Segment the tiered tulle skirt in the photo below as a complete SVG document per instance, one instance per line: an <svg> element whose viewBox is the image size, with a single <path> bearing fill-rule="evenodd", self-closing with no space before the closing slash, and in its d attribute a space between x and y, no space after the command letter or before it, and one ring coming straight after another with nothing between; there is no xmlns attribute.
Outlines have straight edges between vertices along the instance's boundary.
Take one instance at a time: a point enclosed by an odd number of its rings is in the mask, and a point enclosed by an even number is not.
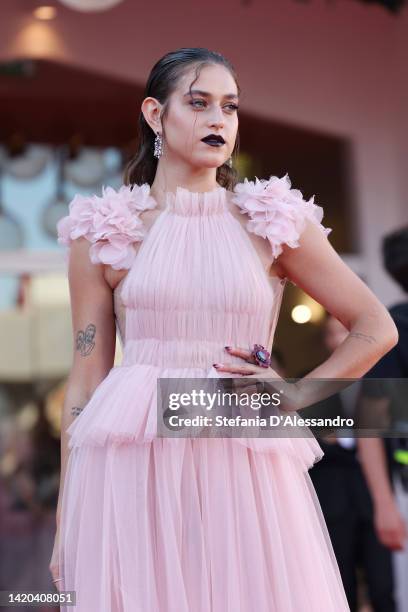
<svg viewBox="0 0 408 612"><path fill-rule="evenodd" d="M228 438L158 438L154 436L157 376L204 376L201 370L172 372L148 366L115 367L96 390L84 411L69 428L71 450L66 471L60 531L60 563L63 589L76 591L76 606L61 606L61 612L327 612L341 612L349 610L326 526L308 470L324 454L314 437L239 440Z"/></svg>

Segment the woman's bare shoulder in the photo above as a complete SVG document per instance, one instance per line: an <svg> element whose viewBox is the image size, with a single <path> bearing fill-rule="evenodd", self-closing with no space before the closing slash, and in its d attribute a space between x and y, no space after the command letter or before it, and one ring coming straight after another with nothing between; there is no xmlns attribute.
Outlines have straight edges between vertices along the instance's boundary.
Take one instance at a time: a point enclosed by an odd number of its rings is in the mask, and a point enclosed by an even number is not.
<svg viewBox="0 0 408 612"><path fill-rule="evenodd" d="M314 203L314 195L308 200L304 199L301 191L292 188L290 179L287 173L282 177L272 176L268 179L257 179L251 181L246 178L235 185L231 200L245 220L244 224L247 230L264 242L270 255L268 273L272 276L276 275L284 278L285 274L279 264L278 258L286 247L297 248L300 244L299 240L309 221L316 226L327 236L332 230L323 226L322 221L324 213L323 208Z"/></svg>
<svg viewBox="0 0 408 612"><path fill-rule="evenodd" d="M103 264L105 277L110 286L114 288L126 274L134 261L139 243L143 240L146 232L145 223L141 215L144 211L148 211L156 206L156 201L150 196L150 187L147 183L142 185L123 185L117 190L110 187L104 187L100 196L95 194L89 195L77 194L69 204L69 214L58 221L57 226L58 242L70 249L73 242L80 238L86 239L89 244L88 250L90 261L94 264Z"/></svg>

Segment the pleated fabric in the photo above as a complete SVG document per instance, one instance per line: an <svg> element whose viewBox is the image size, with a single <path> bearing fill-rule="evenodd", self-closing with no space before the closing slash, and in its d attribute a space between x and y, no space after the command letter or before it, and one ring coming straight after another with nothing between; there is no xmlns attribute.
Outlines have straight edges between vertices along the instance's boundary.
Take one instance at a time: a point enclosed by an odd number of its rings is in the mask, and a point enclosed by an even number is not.
<svg viewBox="0 0 408 612"><path fill-rule="evenodd" d="M168 192L165 206L142 243L120 290L126 314L123 359L98 386L84 409L67 430L70 450L61 505L60 548L61 589L76 591L76 606L61 606L61 612L302 612L341 612L349 610L330 539L308 470L324 453L308 428L303 428L298 438L161 438L157 436L157 382L159 378L210 378L219 376L211 365L216 362L242 365L242 360L227 354L224 345L251 347L256 342L266 345L280 304L281 282L271 282L246 231L231 212L228 192L222 188L197 194L180 187L175 194Z"/></svg>

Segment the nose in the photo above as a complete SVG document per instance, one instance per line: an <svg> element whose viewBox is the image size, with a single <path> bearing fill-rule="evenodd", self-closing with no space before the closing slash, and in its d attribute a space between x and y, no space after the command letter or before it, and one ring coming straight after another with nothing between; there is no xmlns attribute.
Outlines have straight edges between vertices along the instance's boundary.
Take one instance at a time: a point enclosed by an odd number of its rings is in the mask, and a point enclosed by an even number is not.
<svg viewBox="0 0 408 612"><path fill-rule="evenodd" d="M218 129L223 128L224 126L224 118L223 113L221 108L217 107L216 107L211 115L211 117L209 121L209 125Z"/></svg>

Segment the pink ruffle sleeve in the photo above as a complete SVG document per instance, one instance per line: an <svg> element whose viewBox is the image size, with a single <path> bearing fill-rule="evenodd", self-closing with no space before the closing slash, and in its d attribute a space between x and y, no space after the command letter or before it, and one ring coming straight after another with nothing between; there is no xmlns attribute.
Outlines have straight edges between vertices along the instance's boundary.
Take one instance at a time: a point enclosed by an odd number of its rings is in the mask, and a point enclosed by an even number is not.
<svg viewBox="0 0 408 612"><path fill-rule="evenodd" d="M323 216L323 208L314 203L314 195L307 202L299 190L291 188L291 182L287 173L281 178L272 175L268 180L256 178L255 182L245 178L244 182L238 183L234 189L233 201L241 208L241 212L249 215L250 219L247 224L247 229L252 232L269 240L271 246L273 258L277 258L282 252L282 245L286 244L292 248L298 248L300 236L306 226L306 218L317 225L327 236L333 229L324 227L321 223Z"/></svg>
<svg viewBox="0 0 408 612"><path fill-rule="evenodd" d="M140 217L140 211L156 207L156 202L150 195L150 186L146 183L142 185L127 186L123 184L118 191L110 187L103 187L101 196L85 196L77 194L69 204L69 214L58 221L57 225L58 243L69 247L72 241L81 236L86 238L92 243L89 252L92 263L101 263L106 264L117 270L131 268L136 252L133 244L144 239L145 231L144 225Z"/></svg>

